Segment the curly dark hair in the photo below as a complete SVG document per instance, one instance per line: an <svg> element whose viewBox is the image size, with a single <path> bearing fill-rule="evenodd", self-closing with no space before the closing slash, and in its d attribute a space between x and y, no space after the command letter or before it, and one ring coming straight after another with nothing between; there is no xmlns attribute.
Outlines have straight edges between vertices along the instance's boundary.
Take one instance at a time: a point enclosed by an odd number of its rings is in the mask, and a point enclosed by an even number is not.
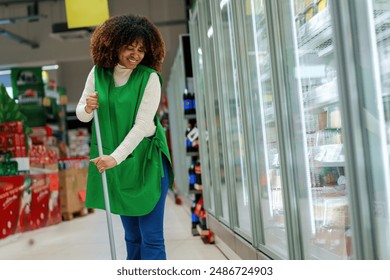
<svg viewBox="0 0 390 280"><path fill-rule="evenodd" d="M160 32L156 26L147 18L143 16L133 15L120 15L118 16L114 16L108 19L96 28L91 37L90 52L93 62L97 66L112 69L118 64L119 60L118 54L120 49L125 46L127 46L139 40L143 42L145 50L145 55L143 59L140 63L153 69L161 73L162 69L162 65L165 55L165 45Z"/></svg>

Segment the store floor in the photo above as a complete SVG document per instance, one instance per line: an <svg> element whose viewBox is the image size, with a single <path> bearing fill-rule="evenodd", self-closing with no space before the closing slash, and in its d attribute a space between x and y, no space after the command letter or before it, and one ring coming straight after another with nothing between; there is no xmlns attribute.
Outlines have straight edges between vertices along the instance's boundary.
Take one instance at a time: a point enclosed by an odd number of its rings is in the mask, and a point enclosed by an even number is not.
<svg viewBox="0 0 390 280"><path fill-rule="evenodd" d="M40 229L10 236L4 239L0 240L0 259L7 260L107 260L111 259L106 218L106 211L96 210L93 213L54 225ZM166 202L165 221L165 236L167 256L168 260L225 260L226 258L216 246L212 244L205 244L199 236L192 236L191 229L191 223L189 211L184 206L175 204L173 197L169 195ZM119 216L112 215L117 258L120 259L125 259L125 247L121 222Z"/></svg>

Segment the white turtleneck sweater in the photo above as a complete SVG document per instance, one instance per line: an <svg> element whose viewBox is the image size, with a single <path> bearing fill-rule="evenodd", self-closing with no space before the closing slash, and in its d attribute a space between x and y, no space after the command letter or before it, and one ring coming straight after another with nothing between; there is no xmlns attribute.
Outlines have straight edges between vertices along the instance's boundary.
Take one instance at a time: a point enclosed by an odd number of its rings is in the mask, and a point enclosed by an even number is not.
<svg viewBox="0 0 390 280"><path fill-rule="evenodd" d="M116 161L118 165L131 154L144 137L149 137L155 135L156 127L154 123L154 117L157 111L159 105L161 94L161 87L158 75L156 73L152 73L147 84L140 106L138 110L134 126L133 127L122 142L111 155ZM93 117L93 113L88 114L85 110L87 96L95 91L94 71L94 67L93 67L87 78L84 90L76 108L76 114L79 120L83 122L87 122L91 121ZM125 68L118 64L114 69L114 76L115 86L123 86L128 80L132 71L133 70Z"/></svg>

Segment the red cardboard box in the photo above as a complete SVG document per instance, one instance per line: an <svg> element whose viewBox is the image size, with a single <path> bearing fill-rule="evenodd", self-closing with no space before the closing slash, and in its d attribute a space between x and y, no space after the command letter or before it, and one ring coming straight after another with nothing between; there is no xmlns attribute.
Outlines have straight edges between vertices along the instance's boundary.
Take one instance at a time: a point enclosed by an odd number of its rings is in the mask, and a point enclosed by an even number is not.
<svg viewBox="0 0 390 280"><path fill-rule="evenodd" d="M30 228L31 230L43 227L48 223L49 213L49 208L50 188L46 174L35 174L31 176L31 219Z"/></svg>
<svg viewBox="0 0 390 280"><path fill-rule="evenodd" d="M32 197L31 188L31 180L30 175L21 175L17 176L0 177L1 178L8 178L14 182L18 187L20 192L19 199L18 223L18 226L15 233L23 232L29 230L31 226L32 221L31 208Z"/></svg>
<svg viewBox="0 0 390 280"><path fill-rule="evenodd" d="M62 221L61 208L59 190L59 183L58 172L46 174L30 174L14 176L0 176L0 239L12 234L17 233L24 232L59 223Z"/></svg>
<svg viewBox="0 0 390 280"><path fill-rule="evenodd" d="M0 179L0 239L4 238L16 232L18 227L18 222L20 207L20 202L21 186L23 186L23 176L1 176Z"/></svg>
<svg viewBox="0 0 390 280"><path fill-rule="evenodd" d="M41 127L32 127L32 132L29 136L34 146L35 145L44 145L44 144L46 141L47 136L48 136L46 128L43 126Z"/></svg>
<svg viewBox="0 0 390 280"><path fill-rule="evenodd" d="M61 207L60 200L60 196L59 192L60 190L59 181L59 177L58 172L54 173L50 173L46 174L48 181L50 193L49 202L49 211L48 224L46 225L51 225L59 223L62 221Z"/></svg>
<svg viewBox="0 0 390 280"><path fill-rule="evenodd" d="M23 125L22 121L13 121L11 122L4 122L0 124L0 132L11 132L19 134L23 134Z"/></svg>
<svg viewBox="0 0 390 280"><path fill-rule="evenodd" d="M26 157L27 153L26 152L26 147L18 146L14 147L10 147L0 149L5 152L10 152L12 157L14 158L19 157Z"/></svg>
<svg viewBox="0 0 390 280"><path fill-rule="evenodd" d="M59 190L60 192L58 169L58 162L55 163L47 164L31 163L31 174L44 174L46 177L46 181L49 186L48 216L47 226L51 225L56 224L62 221L62 217L60 201L60 195Z"/></svg>

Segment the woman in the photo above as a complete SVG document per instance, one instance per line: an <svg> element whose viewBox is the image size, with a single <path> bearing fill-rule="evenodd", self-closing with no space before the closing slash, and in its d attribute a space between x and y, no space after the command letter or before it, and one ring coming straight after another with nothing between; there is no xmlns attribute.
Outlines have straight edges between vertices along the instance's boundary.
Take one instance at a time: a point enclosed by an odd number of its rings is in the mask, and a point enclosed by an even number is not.
<svg viewBox="0 0 390 280"><path fill-rule="evenodd" d="M162 79L160 73L165 52L165 46L158 28L145 17L131 15L113 16L96 28L91 38L90 51L94 66L88 76L84 90L76 109L77 118L85 123L93 119L93 110L98 109L103 150L103 155L99 157L95 130L93 126L90 151L91 161L88 172L86 207L105 209L101 173L106 171L111 210L115 214L119 214L124 228L127 251L127 259L166 259L163 231L164 205L168 189L173 183L173 173L170 156L164 130L157 116L157 111L160 100Z"/></svg>

